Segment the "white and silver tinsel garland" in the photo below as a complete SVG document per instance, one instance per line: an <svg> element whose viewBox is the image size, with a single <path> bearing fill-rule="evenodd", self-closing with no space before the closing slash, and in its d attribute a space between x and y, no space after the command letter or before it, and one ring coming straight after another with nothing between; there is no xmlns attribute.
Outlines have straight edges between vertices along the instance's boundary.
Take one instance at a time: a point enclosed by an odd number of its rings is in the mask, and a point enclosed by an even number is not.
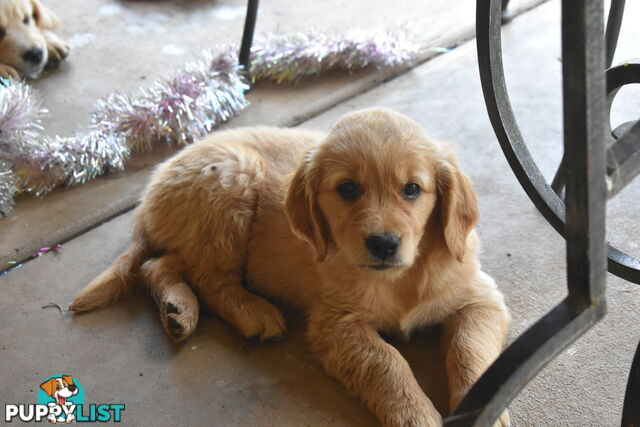
<svg viewBox="0 0 640 427"><path fill-rule="evenodd" d="M3 217L9 214L13 208L13 196L17 191L17 186L16 186L8 163L4 161L0 161L0 217Z"/></svg>
<svg viewBox="0 0 640 427"><path fill-rule="evenodd" d="M257 40L252 46L251 65L251 74L254 80L269 80L278 83L296 83L303 79L333 71L353 71L370 66L381 68L397 66L414 60L424 47L414 30L408 27L391 31L383 31L367 33L359 31L350 33L348 37L332 37L317 32L299 33L289 36L274 36Z"/></svg>
<svg viewBox="0 0 640 427"><path fill-rule="evenodd" d="M91 124L87 131L71 137L47 137L42 135L41 118L46 112L28 85L18 81L0 81L0 216L6 216L12 211L15 194L26 193L41 196L58 186L70 186L80 184L106 173L122 170L132 152L151 150L157 143L188 144L204 136L249 106L244 93L249 87L243 80L237 61L237 49L232 46L224 46L213 52L206 52L203 58L179 68L168 78L159 80L136 99L116 92L96 102ZM278 83L297 82L305 78L336 70L352 71L370 66L383 67L397 66L414 60L424 47L415 34L405 28L397 31L353 34L339 37L332 37L316 33L263 37L253 44L250 64L253 81L269 80Z"/></svg>

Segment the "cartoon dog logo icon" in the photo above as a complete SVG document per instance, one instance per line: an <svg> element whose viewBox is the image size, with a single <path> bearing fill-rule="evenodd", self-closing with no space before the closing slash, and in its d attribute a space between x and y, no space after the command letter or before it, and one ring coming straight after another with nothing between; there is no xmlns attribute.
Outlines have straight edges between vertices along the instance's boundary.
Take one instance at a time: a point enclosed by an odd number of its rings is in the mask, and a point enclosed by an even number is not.
<svg viewBox="0 0 640 427"><path fill-rule="evenodd" d="M40 385L40 388L49 396L56 400L47 404L51 407L58 406L73 406L72 402L66 400L78 393L78 387L74 384L72 376L62 375L64 376L51 378ZM51 423L64 422L70 423L75 420L74 414L70 413L64 417L65 411L62 411L57 418L55 414L50 412L48 419Z"/></svg>

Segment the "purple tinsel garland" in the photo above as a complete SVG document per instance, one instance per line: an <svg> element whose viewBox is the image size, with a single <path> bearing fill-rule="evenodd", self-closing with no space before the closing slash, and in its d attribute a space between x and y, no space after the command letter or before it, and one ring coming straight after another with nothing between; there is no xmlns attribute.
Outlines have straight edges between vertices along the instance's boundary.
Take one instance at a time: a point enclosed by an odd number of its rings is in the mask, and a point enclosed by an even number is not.
<svg viewBox="0 0 640 427"><path fill-rule="evenodd" d="M131 153L150 150L159 143L184 145L194 142L249 106L244 94L248 87L237 64L237 49L227 45L214 53L206 52L203 59L178 68L169 78L158 81L136 99L116 92L96 102L89 129L72 137L46 137L41 135L40 118L45 112L29 86L17 81L0 81L0 216L7 216L12 209L16 193L26 193L41 196L58 186L77 185L109 172L122 170ZM344 37L332 37L315 33L301 33L286 37L274 36L257 40L253 45L251 59L251 75L255 81L270 80L278 83L297 82L305 78L336 70L351 71L369 66L384 67L396 66L414 60L423 48L415 35L406 29L402 31L352 34Z"/></svg>

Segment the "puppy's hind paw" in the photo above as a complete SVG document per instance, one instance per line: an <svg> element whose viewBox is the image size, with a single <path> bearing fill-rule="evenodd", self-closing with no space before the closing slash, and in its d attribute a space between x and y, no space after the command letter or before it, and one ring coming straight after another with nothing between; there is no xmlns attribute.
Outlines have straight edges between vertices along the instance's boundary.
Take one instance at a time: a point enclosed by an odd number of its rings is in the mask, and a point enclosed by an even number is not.
<svg viewBox="0 0 640 427"><path fill-rule="evenodd" d="M198 320L198 307L195 307L195 310L190 310L180 306L183 304L174 303L169 301L162 304L160 309L161 313L161 319L163 327L168 334L177 341L182 341L192 335L196 328Z"/></svg>

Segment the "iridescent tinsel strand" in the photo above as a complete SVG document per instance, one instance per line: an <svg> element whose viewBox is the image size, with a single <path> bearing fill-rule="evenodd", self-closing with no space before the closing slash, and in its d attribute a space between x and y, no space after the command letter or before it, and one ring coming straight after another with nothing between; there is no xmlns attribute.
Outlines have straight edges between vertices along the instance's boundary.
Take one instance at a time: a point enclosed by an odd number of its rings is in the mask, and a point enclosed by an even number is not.
<svg viewBox="0 0 640 427"><path fill-rule="evenodd" d="M332 37L315 32L299 33L289 36L272 36L258 39L253 45L251 59L251 73L254 80L271 80L278 83L289 82L296 83L303 79L336 70L353 71L369 66L382 67L391 67L409 63L414 60L425 47L415 31L407 27L401 29L368 33L357 31L342 37Z"/></svg>
<svg viewBox="0 0 640 427"><path fill-rule="evenodd" d="M180 67L169 78L160 80L136 98L114 92L96 103L88 132L66 138L41 136L40 117L42 110L28 85L13 81L0 82L0 217L11 212L15 192L24 192L41 196L57 186L77 185L109 172L122 170L132 152L150 150L159 143L182 145L192 143L236 115L249 105L244 95L248 87L243 81L237 62L237 49L227 45L214 53L206 52L203 59ZM251 73L254 81L265 80L296 83L305 78L336 70L351 71L369 66L388 67L414 61L423 47L414 33L405 29L393 32L359 33L341 37L331 37L315 33L263 37L253 44L251 59Z"/></svg>
<svg viewBox="0 0 640 427"><path fill-rule="evenodd" d="M3 160L0 160L0 217L6 216L12 211L14 203L13 197L17 190L13 175L9 167L9 163Z"/></svg>
<svg viewBox="0 0 640 427"><path fill-rule="evenodd" d="M150 150L157 142L177 144L189 143L207 134L216 126L229 119L247 106L244 93L248 87L240 78L236 70L235 49L227 48L217 55L206 54L204 60L189 64L175 72L170 78L159 81L141 97L135 99L115 93L97 102L89 132L68 138L55 137L49 138L34 134L27 135L25 130L5 133L3 127L0 140L5 162L0 177L2 184L0 191L2 216L8 214L13 204L13 196L16 190L40 196L61 185L69 186L83 183L105 173L122 170L132 151ZM28 90L20 95L30 95L28 87L19 82L7 82L7 89ZM17 126L26 130L27 125Z"/></svg>
<svg viewBox="0 0 640 427"><path fill-rule="evenodd" d="M19 191L19 185L12 170L13 160L21 156L18 152L21 147L30 145L42 129L40 124L41 116L47 111L42 108L38 99L27 84L17 81L0 79L0 216L7 216L14 206L14 194Z"/></svg>

